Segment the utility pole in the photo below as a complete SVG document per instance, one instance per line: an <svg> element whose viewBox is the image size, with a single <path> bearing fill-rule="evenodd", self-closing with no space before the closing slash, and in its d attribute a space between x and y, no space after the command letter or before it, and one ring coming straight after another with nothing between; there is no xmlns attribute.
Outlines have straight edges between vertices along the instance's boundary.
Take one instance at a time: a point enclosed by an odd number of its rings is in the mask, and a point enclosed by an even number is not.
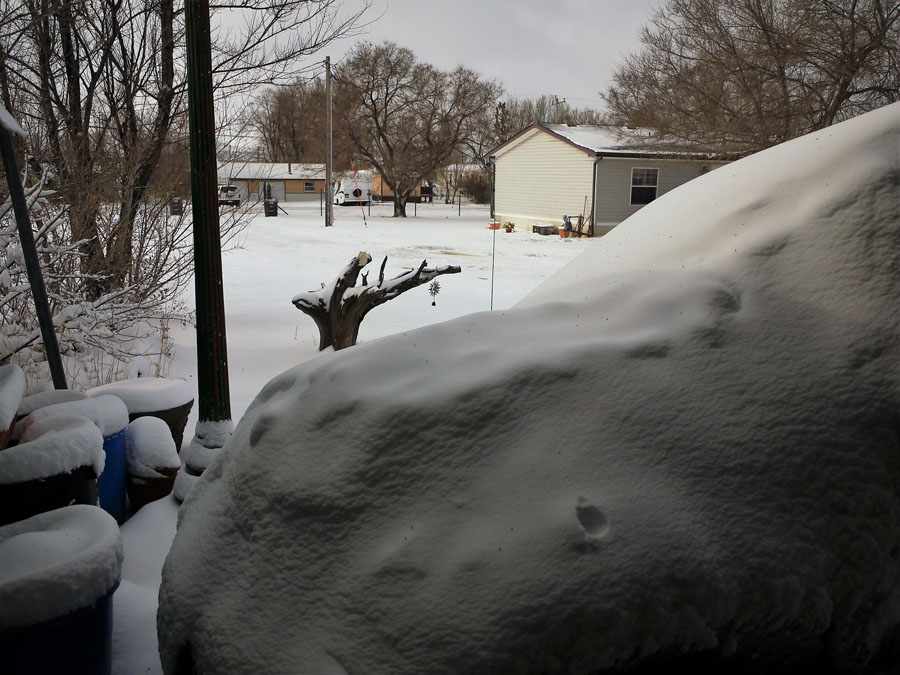
<svg viewBox="0 0 900 675"><path fill-rule="evenodd" d="M330 56L325 57L326 80L327 130L328 139L327 143L326 174L326 187L325 224L326 228L334 224L333 211L332 159L333 153L332 85Z"/></svg>
<svg viewBox="0 0 900 675"><path fill-rule="evenodd" d="M559 106L563 104L567 101L564 99L560 99L555 95L553 95L554 100L553 104L555 108L555 123L559 124Z"/></svg>
<svg viewBox="0 0 900 675"><path fill-rule="evenodd" d="M185 30L187 41L189 122L194 253L198 370L198 428L206 422L230 421L231 417L228 372L217 187L217 175L209 13L209 0L185 0Z"/></svg>

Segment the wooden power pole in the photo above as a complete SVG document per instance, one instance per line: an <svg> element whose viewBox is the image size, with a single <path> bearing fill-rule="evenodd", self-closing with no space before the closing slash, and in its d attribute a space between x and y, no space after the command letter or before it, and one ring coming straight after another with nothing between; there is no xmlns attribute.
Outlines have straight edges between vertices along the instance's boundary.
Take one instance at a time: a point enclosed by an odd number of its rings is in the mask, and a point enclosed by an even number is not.
<svg viewBox="0 0 900 675"><path fill-rule="evenodd" d="M198 404L199 422L231 420L228 372L217 187L217 175L209 13L209 0L185 0L185 28L187 43L189 119L196 309L198 378Z"/></svg>

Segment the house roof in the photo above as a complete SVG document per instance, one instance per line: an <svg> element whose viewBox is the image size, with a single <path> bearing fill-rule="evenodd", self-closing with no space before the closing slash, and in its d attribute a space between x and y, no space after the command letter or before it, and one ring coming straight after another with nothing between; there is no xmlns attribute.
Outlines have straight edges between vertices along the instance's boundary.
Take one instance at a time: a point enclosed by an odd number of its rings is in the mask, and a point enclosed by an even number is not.
<svg viewBox="0 0 900 675"><path fill-rule="evenodd" d="M592 156L652 157L687 158L711 159L721 154L695 147L687 147L667 142L655 137L649 131L644 138L633 130L628 130L613 126L534 123L495 148L488 153L489 158L499 156L539 133L546 133Z"/></svg>
<svg viewBox="0 0 900 675"><path fill-rule="evenodd" d="M325 164L238 162L226 162L220 164L218 168L218 176L220 180L325 180Z"/></svg>

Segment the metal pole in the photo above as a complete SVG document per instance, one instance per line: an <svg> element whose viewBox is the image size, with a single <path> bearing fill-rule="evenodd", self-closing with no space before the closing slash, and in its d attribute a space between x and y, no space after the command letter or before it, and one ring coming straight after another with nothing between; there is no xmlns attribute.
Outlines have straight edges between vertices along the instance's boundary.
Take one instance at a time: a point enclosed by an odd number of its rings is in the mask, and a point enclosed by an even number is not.
<svg viewBox="0 0 900 675"><path fill-rule="evenodd" d="M333 144L332 95L332 85L330 57L326 56L325 60L326 78L327 124L328 145L326 168L326 186L327 196L325 208L325 227L332 226L334 222L333 213L333 196L332 173Z"/></svg>
<svg viewBox="0 0 900 675"><path fill-rule="evenodd" d="M185 0L185 28L187 42L189 122L191 171L198 366L199 422L231 420L227 355L218 206L216 193L217 175L209 13L209 0Z"/></svg>
<svg viewBox="0 0 900 675"><path fill-rule="evenodd" d="M37 255L23 187L19 175L11 133L4 124L0 124L0 150L10 192L10 196L16 219L27 276L31 290L50 373L55 389L67 389L67 385L55 333L44 283Z"/></svg>

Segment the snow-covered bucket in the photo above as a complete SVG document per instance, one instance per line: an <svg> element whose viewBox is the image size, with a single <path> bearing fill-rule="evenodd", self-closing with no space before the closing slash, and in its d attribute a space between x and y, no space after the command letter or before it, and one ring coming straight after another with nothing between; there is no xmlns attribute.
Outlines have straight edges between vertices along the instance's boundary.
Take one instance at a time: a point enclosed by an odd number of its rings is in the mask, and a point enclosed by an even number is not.
<svg viewBox="0 0 900 675"><path fill-rule="evenodd" d="M71 504L97 505L97 476L102 472L104 464L103 437L97 425L81 414L61 413L32 420L28 417L17 425L14 434L18 433L19 443L0 452L0 525L4 525Z"/></svg>
<svg viewBox="0 0 900 675"><path fill-rule="evenodd" d="M19 436L32 425L41 423L54 416L75 414L80 415L92 421L102 433L105 459L103 469L98 478L99 505L122 523L127 515L125 480L126 467L125 446L125 432L128 425L128 411L121 399L111 395L104 395L88 398L83 394L81 398L52 404L36 408L15 427L14 436Z"/></svg>
<svg viewBox="0 0 900 675"><path fill-rule="evenodd" d="M158 417L167 423L176 446L176 450L180 451L186 422L193 404L193 395L190 387L184 380L163 378L141 377L111 383L90 389L87 393L92 397L107 394L115 395L125 403L129 414L129 421L133 421L139 417L146 416Z"/></svg>
<svg viewBox="0 0 900 675"><path fill-rule="evenodd" d="M7 445L16 413L25 392L25 383L24 374L20 367L14 364L0 365L0 450L4 449Z"/></svg>
<svg viewBox="0 0 900 675"><path fill-rule="evenodd" d="M111 516L95 506L74 505L40 514L0 528L0 650L0 671L9 673L88 675L107 674L111 671L112 596L120 580L123 552L118 526Z"/></svg>
<svg viewBox="0 0 900 675"><path fill-rule="evenodd" d="M149 502L165 497L171 492L180 467L180 460L168 427L164 421L156 417L146 416L136 419L128 425L126 435L127 475L127 490L132 511L136 511Z"/></svg>
<svg viewBox="0 0 900 675"><path fill-rule="evenodd" d="M61 403L86 399L88 395L81 391L68 389L50 389L27 396L21 399L18 408L17 417L17 421L25 417L38 409Z"/></svg>

